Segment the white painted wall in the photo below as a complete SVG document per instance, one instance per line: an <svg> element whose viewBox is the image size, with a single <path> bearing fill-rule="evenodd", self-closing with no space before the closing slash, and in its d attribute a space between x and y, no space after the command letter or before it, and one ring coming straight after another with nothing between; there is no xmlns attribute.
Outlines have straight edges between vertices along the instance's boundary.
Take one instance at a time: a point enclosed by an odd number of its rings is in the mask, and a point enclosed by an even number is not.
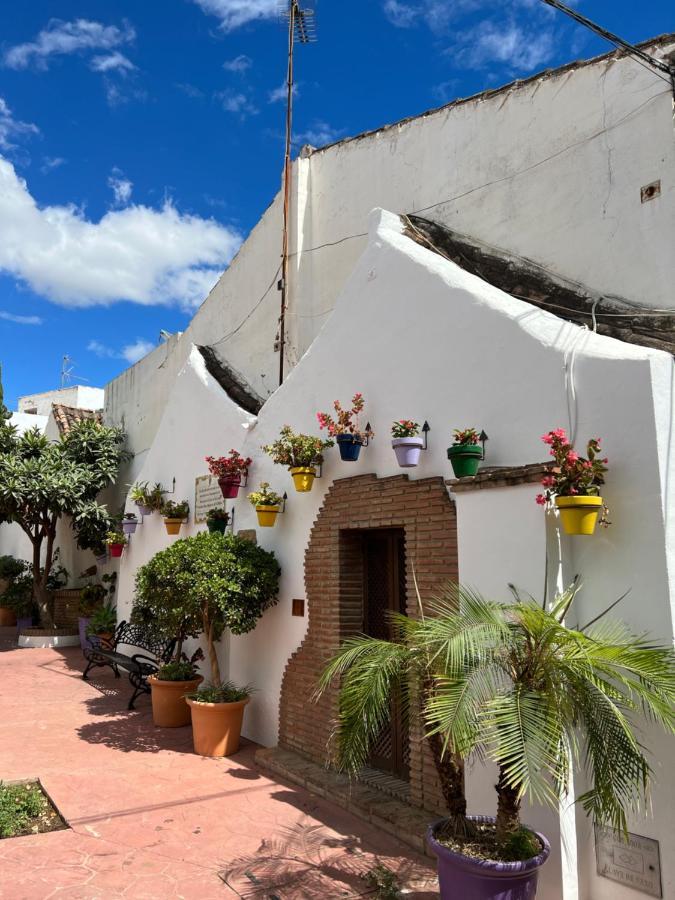
<svg viewBox="0 0 675 900"><path fill-rule="evenodd" d="M392 420L407 417L431 423L429 449L411 478L451 474L445 453L453 427L481 426L490 434L488 464L511 466L545 459L540 435L554 426L568 426L568 399L578 424L578 441L599 433L611 460L606 496L614 521L612 528L589 539L566 539L561 546L565 576L580 571L585 584L578 615L587 616L632 585L621 614L637 627L654 629L663 640L673 639L668 559L665 553L665 521L672 518L669 386L670 356L592 334L502 293L402 236L399 217L374 210L369 243L341 293L332 316L286 382L268 399L256 421L236 407L205 371L201 355L183 345L186 362L171 389L155 442L145 456L140 478L169 484L176 477L176 499L193 499L195 477L206 473L205 455L227 453L231 446L252 457L251 487L266 479L278 492L289 491L287 509L274 529L257 529L260 544L275 551L283 571L279 605L267 612L253 633L224 642L221 659L228 676L241 683L253 682L258 689L247 712L244 734L266 745L275 744L280 680L287 661L302 639L307 620L291 617L291 598L304 595L303 559L309 531L332 479L371 471L382 477L400 473L390 446L389 429ZM508 580L537 595L542 591L546 535L555 559L554 529L534 502L535 485L458 495L460 577L487 593L505 597ZM335 397L347 402L357 389L363 391L376 436L357 463L341 463L336 450L328 452L323 475L310 494L295 494L288 474L260 451L287 422L296 430L317 433L315 411L329 409ZM661 839L665 897L673 886L675 783L662 775L654 796L654 820L634 820L632 830ZM126 615L131 602L134 570L172 540L156 515L140 526L120 564L120 614ZM582 898L630 900L628 891L596 877L584 822L579 828ZM561 866L554 858L547 868L541 900L560 900ZM236 529L256 527L255 512L242 495L235 503ZM672 743L660 745L661 763L672 757ZM535 810L529 818L534 826L546 821L545 814ZM574 370L574 401L564 374ZM548 825L555 847L559 846L556 829ZM190 523L182 534L193 534L197 528Z"/></svg>
<svg viewBox="0 0 675 900"><path fill-rule="evenodd" d="M36 409L38 416L48 416L51 412L53 402L77 408L91 410L101 410L104 405L104 389L78 385L68 387L24 396L18 399L19 412L25 413L28 409Z"/></svg>

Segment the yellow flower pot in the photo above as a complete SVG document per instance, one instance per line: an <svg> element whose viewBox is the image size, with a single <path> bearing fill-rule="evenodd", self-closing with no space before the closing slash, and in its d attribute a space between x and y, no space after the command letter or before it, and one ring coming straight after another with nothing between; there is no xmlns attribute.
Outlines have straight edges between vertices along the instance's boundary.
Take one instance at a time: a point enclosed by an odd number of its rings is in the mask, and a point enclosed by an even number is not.
<svg viewBox="0 0 675 900"><path fill-rule="evenodd" d="M295 488L297 492L307 492L311 491L316 475L316 471L315 467L291 467L289 470L294 482Z"/></svg>
<svg viewBox="0 0 675 900"><path fill-rule="evenodd" d="M603 506L603 498L596 496L556 496L555 501L565 533L572 535L593 535L597 522Z"/></svg>
<svg viewBox="0 0 675 900"><path fill-rule="evenodd" d="M164 521L167 533L170 535L175 535L179 533L182 523L182 519L175 519L165 518Z"/></svg>
<svg viewBox="0 0 675 900"><path fill-rule="evenodd" d="M262 527L273 527L275 524L277 515L279 511L279 506L257 506L256 511L259 525Z"/></svg>

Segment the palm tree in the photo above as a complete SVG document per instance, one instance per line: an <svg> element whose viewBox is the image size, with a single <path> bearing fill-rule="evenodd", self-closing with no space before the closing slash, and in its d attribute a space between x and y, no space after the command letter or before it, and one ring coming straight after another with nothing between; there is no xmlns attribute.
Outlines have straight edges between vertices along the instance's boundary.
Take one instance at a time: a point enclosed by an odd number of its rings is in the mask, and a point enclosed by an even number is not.
<svg viewBox="0 0 675 900"><path fill-rule="evenodd" d="M651 770L638 738L639 718L647 717L670 733L675 732L675 652L630 632L624 624L607 622L604 613L578 630L563 624L578 591L576 584L556 598L550 610L516 593L514 604L497 604L464 587L451 585L428 605L429 616L414 620L395 615L397 640L390 642L359 636L346 641L324 670L318 692L340 677L339 711L335 734L337 767L354 774L366 763L371 746L388 720L392 694L397 689L408 703L414 697L425 726L450 814L449 829L466 828L461 759L474 755L498 764L496 837L503 842L520 829L520 805L524 798L556 807L567 792L572 767L585 769L591 788L577 799L597 823L627 831L627 811L639 809L648 792Z"/></svg>

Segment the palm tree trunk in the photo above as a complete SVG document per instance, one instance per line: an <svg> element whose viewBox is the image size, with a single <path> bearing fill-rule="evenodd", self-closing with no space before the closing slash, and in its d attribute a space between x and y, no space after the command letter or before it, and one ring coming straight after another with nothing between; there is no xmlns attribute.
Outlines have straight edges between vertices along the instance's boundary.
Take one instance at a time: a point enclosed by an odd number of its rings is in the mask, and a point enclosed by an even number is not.
<svg viewBox="0 0 675 900"><path fill-rule="evenodd" d="M453 829L465 827L466 815L466 799L464 785L464 767L461 759L451 752L443 753L443 739L438 733L428 737L432 751L434 762L439 778L444 801L447 807Z"/></svg>
<svg viewBox="0 0 675 900"><path fill-rule="evenodd" d="M500 769L498 782L495 787L498 797L496 824L496 831L498 840L503 841L520 829L520 808L521 802L515 789L508 784L503 767Z"/></svg>

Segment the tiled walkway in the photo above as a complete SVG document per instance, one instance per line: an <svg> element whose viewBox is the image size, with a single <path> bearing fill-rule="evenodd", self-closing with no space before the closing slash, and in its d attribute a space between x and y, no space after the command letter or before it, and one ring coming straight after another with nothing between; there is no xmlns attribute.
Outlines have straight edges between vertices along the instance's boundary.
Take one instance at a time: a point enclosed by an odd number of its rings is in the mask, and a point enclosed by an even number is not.
<svg viewBox="0 0 675 900"><path fill-rule="evenodd" d="M368 896L368 888L361 876L378 862L398 871L409 896L424 900L438 897L432 863L333 804L262 774L253 763L254 745L248 744L235 756L224 760L203 759L192 753L190 729L156 729L152 724L148 698L140 698L137 712L127 712L128 681L115 680L111 672L95 673L90 684L81 680L82 660L80 650L18 650L0 639L0 780L38 777L71 827L67 830L0 841L0 899L5 900L106 900L119 897L141 900L258 898L268 900L324 900Z"/></svg>

